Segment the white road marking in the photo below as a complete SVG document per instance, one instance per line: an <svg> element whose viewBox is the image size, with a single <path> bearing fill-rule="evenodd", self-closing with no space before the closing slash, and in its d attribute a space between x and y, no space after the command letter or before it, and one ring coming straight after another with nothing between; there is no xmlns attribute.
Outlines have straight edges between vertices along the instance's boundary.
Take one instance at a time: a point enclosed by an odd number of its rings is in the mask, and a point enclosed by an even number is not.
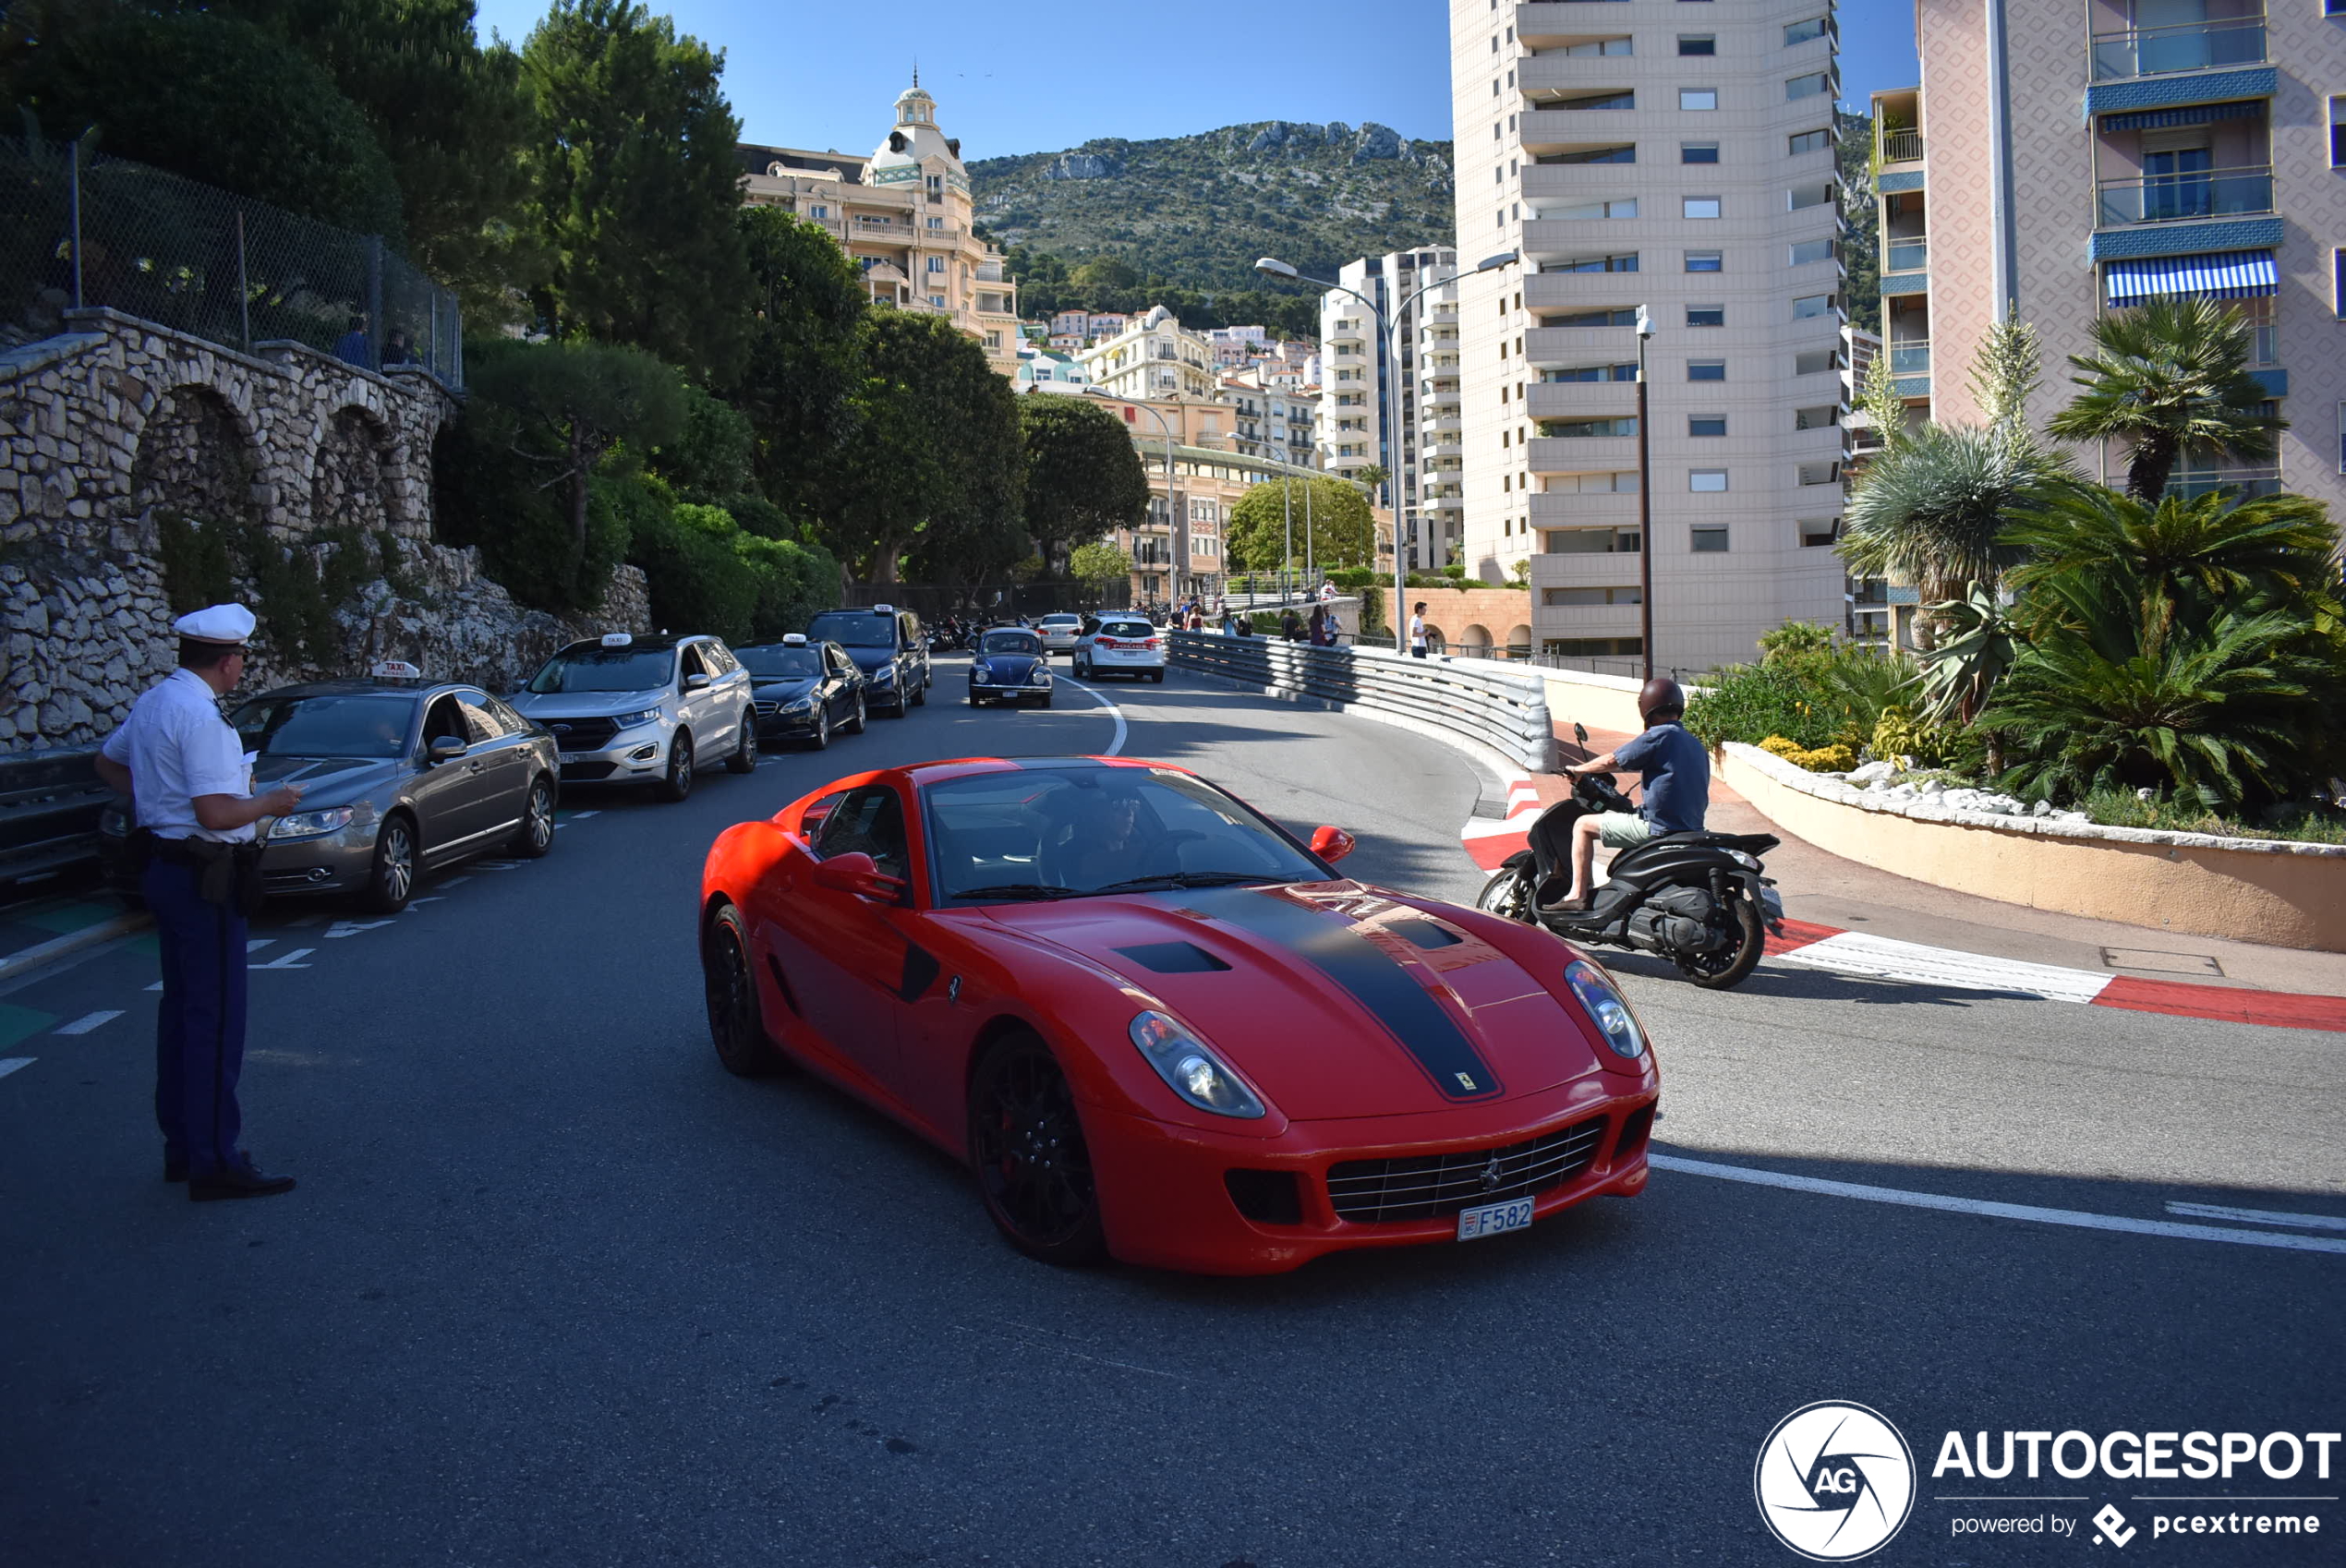
<svg viewBox="0 0 2346 1568"><path fill-rule="evenodd" d="M247 953L250 954L274 943L275 938L261 937L263 938L248 938L247 944Z"/></svg>
<svg viewBox="0 0 2346 1568"><path fill-rule="evenodd" d="M1129 729L1126 718L1119 706L1100 692L1068 676L1058 678L1084 693L1106 710L1113 719L1115 728L1111 743L1100 753L1094 754L1112 756L1120 755L1128 738Z"/></svg>
<svg viewBox="0 0 2346 1568"><path fill-rule="evenodd" d="M2272 1232L2242 1230L1991 1201L1806 1176L1657 1153L1648 1156L1655 1168L1799 1191L1896 1205L2074 1227L2308 1251L2346 1254L2346 1238L2312 1237Z"/></svg>
<svg viewBox="0 0 2346 1568"><path fill-rule="evenodd" d="M54 1034L67 1036L78 1036L89 1033L115 1019L122 1016L121 1010L101 1010L90 1013L54 1030Z"/></svg>
<svg viewBox="0 0 2346 1568"><path fill-rule="evenodd" d="M1473 839L1510 835L1520 836L1528 831L1528 824L1522 819L1497 819L1478 817L1469 821L1460 833L1463 839Z"/></svg>
<svg viewBox="0 0 2346 1568"><path fill-rule="evenodd" d="M470 875L459 875L443 880L440 885L444 888L452 888L471 880Z"/></svg>
<svg viewBox="0 0 2346 1568"><path fill-rule="evenodd" d="M284 923L287 929L300 929L317 924L326 917L312 912Z"/></svg>
<svg viewBox="0 0 2346 1568"><path fill-rule="evenodd" d="M1845 931L1772 958L1775 962L1914 983L1940 984L1963 989L2024 994L2063 1002L2088 1004L2116 978L2110 974L1961 952Z"/></svg>
<svg viewBox="0 0 2346 1568"><path fill-rule="evenodd" d="M26 1057L14 1057L10 1058L0 1058L0 1078L4 1078L20 1068L31 1065L35 1058Z"/></svg>
<svg viewBox="0 0 2346 1568"><path fill-rule="evenodd" d="M599 815L599 810L586 810L570 814L568 820L574 821L583 821Z"/></svg>
<svg viewBox="0 0 2346 1568"><path fill-rule="evenodd" d="M270 962L248 965L248 971L306 969L314 966L299 961L313 953L316 949L300 947L280 956Z"/></svg>
<svg viewBox="0 0 2346 1568"><path fill-rule="evenodd" d="M412 898L407 907L411 911L421 905L438 901L444 901L444 896L439 895Z"/></svg>
<svg viewBox="0 0 2346 1568"><path fill-rule="evenodd" d="M2165 1206L2168 1212L2189 1217L2224 1220L2238 1223L2346 1231L2346 1217L2257 1210L2170 1200Z"/></svg>
<svg viewBox="0 0 2346 1568"><path fill-rule="evenodd" d="M382 920L365 922L344 920L336 921L324 934L324 939L341 939L393 923L390 917Z"/></svg>

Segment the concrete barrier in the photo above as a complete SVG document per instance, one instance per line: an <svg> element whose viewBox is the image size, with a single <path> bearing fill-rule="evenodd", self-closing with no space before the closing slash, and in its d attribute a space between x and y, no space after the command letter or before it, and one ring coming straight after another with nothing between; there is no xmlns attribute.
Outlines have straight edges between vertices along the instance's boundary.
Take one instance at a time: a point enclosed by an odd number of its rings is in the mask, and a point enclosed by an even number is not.
<svg viewBox="0 0 2346 1568"><path fill-rule="evenodd" d="M1841 795L1826 781L1752 746L1732 742L1722 748L1718 777L1764 815L1795 835L1833 854L1930 885L2026 906L2160 930L2323 951L2346 951L2346 846L2215 837L1995 815Z"/></svg>

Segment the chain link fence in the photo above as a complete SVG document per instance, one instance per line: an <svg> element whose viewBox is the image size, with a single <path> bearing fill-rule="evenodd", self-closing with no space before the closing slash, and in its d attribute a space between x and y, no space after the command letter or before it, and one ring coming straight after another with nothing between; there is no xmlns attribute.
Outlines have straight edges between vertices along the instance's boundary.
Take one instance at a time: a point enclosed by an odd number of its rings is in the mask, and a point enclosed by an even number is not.
<svg viewBox="0 0 2346 1568"><path fill-rule="evenodd" d="M74 144L0 139L0 350L69 331L64 312L79 307L105 307L244 352L272 342L294 341L372 370L418 365L452 387L463 386L461 323L453 296L389 249L381 237L348 232L130 161L80 152Z"/></svg>

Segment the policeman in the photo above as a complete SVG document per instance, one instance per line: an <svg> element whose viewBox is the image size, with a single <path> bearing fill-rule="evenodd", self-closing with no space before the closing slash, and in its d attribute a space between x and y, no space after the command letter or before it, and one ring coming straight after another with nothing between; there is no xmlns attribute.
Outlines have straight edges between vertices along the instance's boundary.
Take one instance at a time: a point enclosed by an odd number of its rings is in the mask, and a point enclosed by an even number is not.
<svg viewBox="0 0 2346 1568"><path fill-rule="evenodd" d="M140 696L126 721L105 741L95 766L104 783L135 802L134 854L147 854L140 884L159 935L163 990L158 1016L156 1115L164 1140L164 1179L187 1182L190 1200L268 1196L292 1189L294 1177L260 1172L237 1144L240 1120L236 1093L246 1035L247 911L258 876L255 823L296 809L301 791L287 785L256 797L239 736L221 717L217 700L238 685L256 618L242 605L224 603L178 618L178 669Z"/></svg>

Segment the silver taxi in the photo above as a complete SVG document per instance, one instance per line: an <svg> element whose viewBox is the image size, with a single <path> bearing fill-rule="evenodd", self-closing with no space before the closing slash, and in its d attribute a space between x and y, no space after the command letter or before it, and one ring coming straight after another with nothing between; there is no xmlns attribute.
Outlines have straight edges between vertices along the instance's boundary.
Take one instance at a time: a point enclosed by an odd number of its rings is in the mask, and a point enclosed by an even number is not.
<svg viewBox="0 0 2346 1568"><path fill-rule="evenodd" d="M747 774L757 766L757 737L751 677L720 639L711 635L633 635L620 632L562 647L509 700L516 710L550 731L559 749L563 784L648 784L661 800L680 802L691 793L700 766L721 759L732 773Z"/></svg>

